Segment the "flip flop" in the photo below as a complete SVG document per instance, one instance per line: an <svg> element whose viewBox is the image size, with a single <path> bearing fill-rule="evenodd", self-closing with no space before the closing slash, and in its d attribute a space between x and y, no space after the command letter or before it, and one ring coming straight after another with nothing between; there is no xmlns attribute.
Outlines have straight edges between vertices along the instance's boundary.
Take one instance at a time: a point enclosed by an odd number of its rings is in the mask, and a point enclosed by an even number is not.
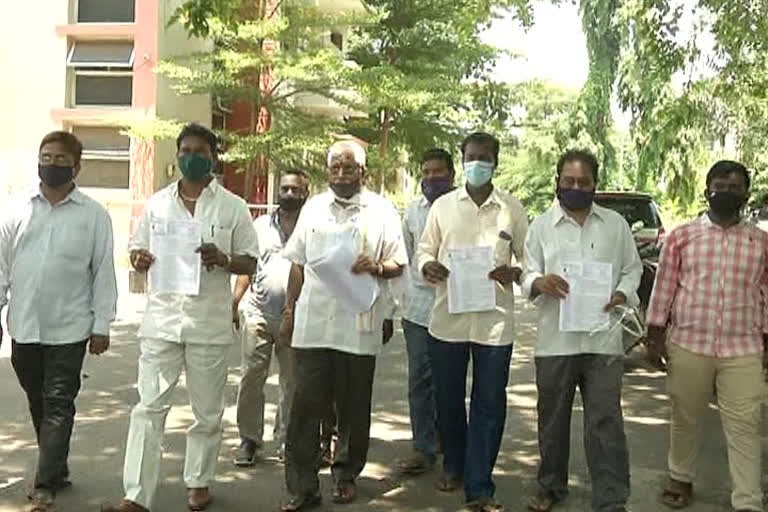
<svg viewBox="0 0 768 512"><path fill-rule="evenodd" d="M528 510L535 512L548 512L560 501L551 493L541 489L537 494L530 499L528 505Z"/></svg>

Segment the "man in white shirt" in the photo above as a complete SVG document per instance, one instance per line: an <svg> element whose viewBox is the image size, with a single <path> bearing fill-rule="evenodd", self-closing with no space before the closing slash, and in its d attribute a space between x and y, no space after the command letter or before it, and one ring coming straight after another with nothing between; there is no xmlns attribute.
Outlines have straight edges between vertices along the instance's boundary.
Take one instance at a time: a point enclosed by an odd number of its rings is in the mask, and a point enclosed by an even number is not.
<svg viewBox="0 0 768 512"><path fill-rule="evenodd" d="M302 210L296 227L284 251L284 256L293 262L282 329L282 336L290 340L294 351L296 385L286 444L286 483L290 496L282 505L283 511L293 511L317 504L321 501L317 468L320 424L331 406L335 406L339 441L331 469L335 484L333 500L338 503L351 503L356 497L355 480L365 466L369 442L371 396L376 357L382 347L384 319L392 313L387 280L401 275L407 259L399 216L390 201L362 187L365 171L366 157L364 149L354 141L342 141L333 145L328 152L329 190L310 199Z"/></svg>
<svg viewBox="0 0 768 512"><path fill-rule="evenodd" d="M258 457L263 443L265 402L264 387L269 371L273 348L279 364L279 392L277 413L275 423L275 436L278 446L278 456L282 459L294 385L292 350L278 342L279 330L286 299L286 290L291 263L283 257L282 252L295 227L300 212L309 195L309 182L307 174L295 168L284 173L280 178L278 194L278 208L272 213L259 216L254 222L254 228L257 234L259 257L255 276L238 276L233 306L233 320L239 323L239 304L249 287L251 291L246 312L247 323L239 328L244 329L242 353L242 373L237 402L237 420L241 441L234 463L240 467L252 466Z"/></svg>
<svg viewBox="0 0 768 512"><path fill-rule="evenodd" d="M116 506L103 506L104 512L144 512L150 510L158 484L165 420L170 408L172 395L182 371L186 371L186 385L195 422L187 432L187 445L184 469L184 481L188 490L188 505L191 510L204 510L211 501L209 486L213 483L222 434L221 422L225 404L224 393L227 375L227 354L235 339L231 318L232 294L231 275L253 275L258 253L256 235L246 203L219 185L210 173L216 161L217 139L215 134L203 126L192 124L185 127L177 139L178 161L183 177L152 196L146 204L143 216L131 240L131 263L138 272L147 272L153 264L162 264L163 254L152 254L151 237L165 233L171 221L199 224L202 235L199 251L202 265L198 294L155 293L151 278L146 311L139 331L140 349L138 380L139 403L133 408L127 442L124 469L125 498ZM176 272L163 266L157 271Z"/></svg>
<svg viewBox="0 0 768 512"><path fill-rule="evenodd" d="M433 149L426 152L422 158L423 178L421 184L422 194L408 206L403 223L403 232L409 259L409 281L402 322L408 357L408 399L413 442L413 455L395 462L397 471L405 475L416 475L430 470L435 463L438 449L437 416L433 379L428 347L430 336L428 328L430 315L434 304L435 292L434 287L427 283L419 271L416 259L416 248L421 239L431 205L440 197L454 189L455 168L451 154L443 149Z"/></svg>
<svg viewBox="0 0 768 512"><path fill-rule="evenodd" d="M538 431L541 462L538 474L539 493L530 500L529 509L536 511L547 511L567 496L571 414L576 387L580 388L584 409L585 448L593 487L592 507L595 512L624 512L630 489L628 454L621 407L621 390L623 371L622 326L602 332L562 332L559 328L559 318L562 301L569 294L569 284L563 276L564 264L596 262L611 264L612 297L606 300L604 311L611 312L619 305L638 306L639 300L636 293L642 273L642 266L631 231L625 220L616 212L593 204L598 177L598 161L587 151L573 150L564 154L558 162L556 183L558 202L532 223L525 245L525 269L523 277L523 293L532 298L539 309L535 362L538 393Z"/></svg>
<svg viewBox="0 0 768 512"><path fill-rule="evenodd" d="M431 207L418 250L418 265L426 280L436 286L436 297L429 326L429 349L437 402L438 425L444 454L444 474L437 482L438 491L451 492L463 486L468 507L479 512L492 512L502 509L494 500L495 487L491 477L500 446L506 417L506 389L513 346L514 326L513 318L514 302L513 283L519 280L521 269L513 265L513 255L518 262L522 260L524 241L528 223L524 209L519 201L494 187L491 179L498 164L499 140L487 133L473 133L461 145L466 184L436 200ZM449 305L448 279L452 272L460 273L462 269L451 265L451 259L458 254L455 250L468 248L487 254L488 260L482 261L489 273L481 277L491 288L490 306L480 308L452 309ZM473 389L468 423L465 402L466 377L470 354L473 362Z"/></svg>
<svg viewBox="0 0 768 512"><path fill-rule="evenodd" d="M39 448L39 456L30 511L35 512L54 510L53 502L56 491L69 486L68 453L75 412L74 401L80 389L80 373L87 347L91 354L100 354L108 350L110 324L115 317L117 294L113 255L113 237L110 217L104 207L81 192L73 182L79 171L83 144L69 132L56 131L45 136L40 145L38 160L39 188L18 206L9 208L9 213L0 225L0 310L9 303L8 324L12 345L11 361L21 386L26 394ZM3 333L0 325L0 344Z"/></svg>

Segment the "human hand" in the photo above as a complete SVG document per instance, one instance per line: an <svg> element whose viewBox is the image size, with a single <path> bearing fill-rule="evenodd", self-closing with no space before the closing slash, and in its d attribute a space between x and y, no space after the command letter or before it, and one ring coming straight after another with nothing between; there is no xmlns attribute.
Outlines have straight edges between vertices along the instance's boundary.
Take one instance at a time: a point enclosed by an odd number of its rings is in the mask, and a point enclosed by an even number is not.
<svg viewBox="0 0 768 512"><path fill-rule="evenodd" d="M216 266L225 267L228 265L229 259L222 251L220 251L216 245L212 243L203 243L195 252L200 253L202 262L208 271L210 271Z"/></svg>
<svg viewBox="0 0 768 512"><path fill-rule="evenodd" d="M508 265L501 265L492 270L488 275L489 278L498 282L503 285L507 285L515 282L519 284L520 278L522 271L519 267L512 267Z"/></svg>
<svg viewBox="0 0 768 512"><path fill-rule="evenodd" d="M155 262L155 257L148 251L144 249L137 249L130 252L130 260L131 264L136 271L141 272L146 272L151 266Z"/></svg>
<svg viewBox="0 0 768 512"><path fill-rule="evenodd" d="M110 343L110 339L108 335L92 334L90 338L89 349L89 353L95 355L100 355L108 350Z"/></svg>
<svg viewBox="0 0 768 512"><path fill-rule="evenodd" d="M233 301L232 306L232 321L235 327L238 331L240 327L239 303L237 301Z"/></svg>
<svg viewBox="0 0 768 512"><path fill-rule="evenodd" d="M290 347L292 343L292 338L294 326L294 321L293 310L290 308L286 308L283 313L283 314L278 334L278 343L284 347Z"/></svg>
<svg viewBox="0 0 768 512"><path fill-rule="evenodd" d="M426 281L432 284L438 284L443 282L447 279L450 272L444 265L437 261L430 261L423 266L422 273Z"/></svg>
<svg viewBox="0 0 768 512"><path fill-rule="evenodd" d="M559 299L564 299L569 291L569 285L567 281L561 277L555 274L548 274L534 280L532 286L538 293Z"/></svg>
<svg viewBox="0 0 768 512"><path fill-rule="evenodd" d="M617 306L626 304L627 300L626 295L622 292L618 291L613 294L611 301L604 307L604 312L609 312L613 310Z"/></svg>
<svg viewBox="0 0 768 512"><path fill-rule="evenodd" d="M394 332L394 326L393 319L385 319L383 323L383 344L386 345L390 341L393 336Z"/></svg>
<svg viewBox="0 0 768 512"><path fill-rule="evenodd" d="M361 254L357 259L353 265L351 271L355 274L359 274L368 273L374 275L378 275L379 264L367 255Z"/></svg>
<svg viewBox="0 0 768 512"><path fill-rule="evenodd" d="M651 366L661 371L666 371L667 368L668 356L666 345L666 329L662 327L650 325L648 328L646 339L647 359Z"/></svg>

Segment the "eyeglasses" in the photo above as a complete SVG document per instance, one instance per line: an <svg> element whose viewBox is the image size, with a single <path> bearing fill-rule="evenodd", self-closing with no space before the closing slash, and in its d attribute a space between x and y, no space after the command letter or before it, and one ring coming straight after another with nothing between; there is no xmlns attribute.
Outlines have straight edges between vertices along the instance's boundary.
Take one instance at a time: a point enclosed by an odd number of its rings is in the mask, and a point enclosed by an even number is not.
<svg viewBox="0 0 768 512"><path fill-rule="evenodd" d="M59 165L63 166L72 164L72 156L65 154L60 154L52 155L54 154L44 153L46 154L39 155L38 162L44 165Z"/></svg>

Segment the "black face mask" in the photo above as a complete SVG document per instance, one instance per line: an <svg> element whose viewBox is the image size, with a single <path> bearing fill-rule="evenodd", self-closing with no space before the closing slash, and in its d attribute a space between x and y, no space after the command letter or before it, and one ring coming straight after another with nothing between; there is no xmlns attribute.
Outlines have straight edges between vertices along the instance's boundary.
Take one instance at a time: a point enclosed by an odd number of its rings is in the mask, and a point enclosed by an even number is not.
<svg viewBox="0 0 768 512"><path fill-rule="evenodd" d="M587 190L564 188L557 187L557 197L561 205L566 209L572 211L578 211L585 210L591 207L595 194L595 190Z"/></svg>
<svg viewBox="0 0 768 512"><path fill-rule="evenodd" d="M708 192L707 199L712 213L721 218L728 219L732 218L738 215L739 211L746 201L746 197L744 195L728 191L719 191L717 192Z"/></svg>
<svg viewBox="0 0 768 512"><path fill-rule="evenodd" d="M307 198L295 197L280 197L278 201L279 207L283 210L287 212L294 212L302 208Z"/></svg>
<svg viewBox="0 0 768 512"><path fill-rule="evenodd" d="M330 189L334 192L336 196L344 199L348 199L360 192L361 188L360 182L354 182L352 183L330 183L329 185Z"/></svg>
<svg viewBox="0 0 768 512"><path fill-rule="evenodd" d="M72 166L43 165L39 163L38 168L38 173L41 181L46 185L52 187L57 187L65 184L73 180L74 170Z"/></svg>

